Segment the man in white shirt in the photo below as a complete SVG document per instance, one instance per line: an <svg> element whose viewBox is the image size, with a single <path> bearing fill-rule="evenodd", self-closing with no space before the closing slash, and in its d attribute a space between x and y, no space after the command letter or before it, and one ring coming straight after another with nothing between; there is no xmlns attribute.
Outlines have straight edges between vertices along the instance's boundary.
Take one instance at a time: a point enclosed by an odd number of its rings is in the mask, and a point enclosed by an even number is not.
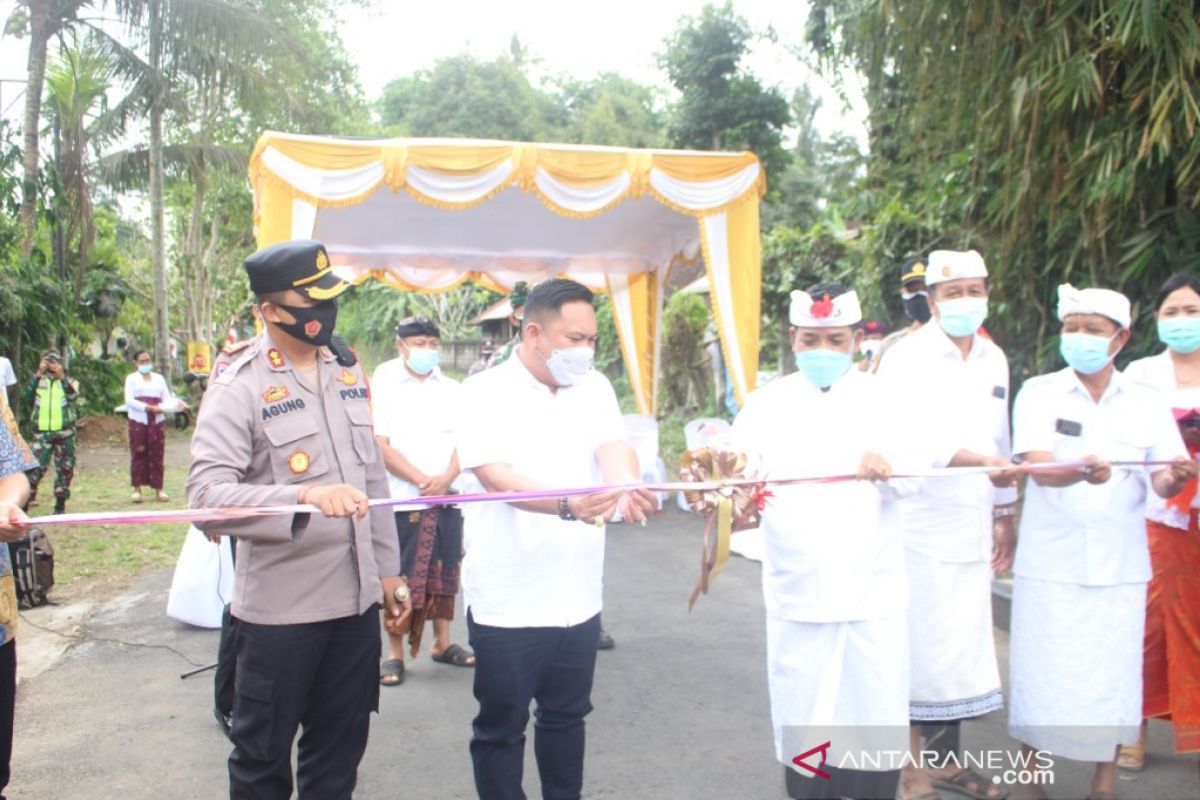
<svg viewBox="0 0 1200 800"><path fill-rule="evenodd" d="M947 759L958 750L958 723L1002 707L1001 684L994 642L991 597L992 572L1006 570L1012 561L1016 491L1012 486L997 489L985 475L977 474L926 480L918 493L900 500L895 520L904 541L909 582L909 607L912 750L934 750ZM900 340L883 356L877 373L896 389L904 406L921 409L921 418L959 447L993 457L997 466L1010 465L1009 368L1005 353L979 330L987 314L989 289L985 262L978 252L941 250L930 252L925 277L933 320ZM940 788L999 797L1003 791L976 771L934 762L906 764L903 797L919 797ZM928 747L920 747L921 725L927 725Z"/></svg>
<svg viewBox="0 0 1200 800"><path fill-rule="evenodd" d="M1096 762L1090 796L1115 798L1116 751L1119 744L1136 740L1142 713L1142 655L1146 586L1152 574L1143 518L1149 489L1163 497L1174 496L1196 474L1170 410L1160 392L1127 378L1113 367L1113 358L1130 339L1130 303L1121 293L1102 289L1077 290L1068 285L1059 287L1058 317L1063 322L1060 350L1068 366L1060 371L1029 379L1018 394L1014 410L1014 450L1024 462L1074 461L1079 466L1031 474L1022 511L1012 607L1010 672L1011 688L1010 732L1028 752L1043 750L1071 759ZM1146 468L1109 462L1170 462Z"/></svg>
<svg viewBox="0 0 1200 800"><path fill-rule="evenodd" d="M769 687L777 757L786 767L786 786L790 798L894 798L901 760L909 745L907 595L904 553L900 533L883 522L897 490L911 487L867 482L885 480L892 474L945 465L982 466L987 460L968 452L941 452L938 434L918 436L880 409L881 380L850 367L859 342L861 312L856 294L835 282L792 293L790 315L792 344L798 372L773 382L752 394L730 430L731 447L748 455L751 469L758 474L791 477L857 474L859 482L775 486L761 518L765 544L763 587L767 618ZM810 753L804 763L819 766L830 778L815 779L811 768L790 765L808 749L828 740L832 745L819 758Z"/></svg>
<svg viewBox="0 0 1200 800"><path fill-rule="evenodd" d="M613 490L567 497L482 505L471 512L462 577L471 645L476 656L474 691L480 705L470 746L478 795L489 800L524 798L522 783L525 733L531 700L535 700L535 751L544 798L577 798L581 795L584 755L584 718L591 709L590 697L600 625L605 520L618 508L626 521L639 522L657 506L650 492ZM472 469L486 490L494 492L593 486L599 481L617 486L638 481L637 456L626 441L617 399L606 377L591 368L598 333L591 291L571 280L555 279L538 284L526 299L521 340L508 360L465 381L457 437L459 458L463 469Z"/></svg>
<svg viewBox="0 0 1200 800"><path fill-rule="evenodd" d="M400 500L444 495L460 488L456 481L460 473L454 438L460 388L459 382L443 375L439 367L440 332L435 322L420 316L403 319L396 328L397 358L379 365L371 379L372 409L376 435L387 471L391 498ZM459 584L463 534L462 513L456 508L444 506L415 510L404 509L395 513L401 556L401 574L405 576L412 598L413 613L398 625L387 625L389 653L381 668L382 685L399 685L405 678L404 637L407 633L412 656L418 655L425 621L433 620L434 640L430 654L435 662L471 667L475 657L449 638Z"/></svg>

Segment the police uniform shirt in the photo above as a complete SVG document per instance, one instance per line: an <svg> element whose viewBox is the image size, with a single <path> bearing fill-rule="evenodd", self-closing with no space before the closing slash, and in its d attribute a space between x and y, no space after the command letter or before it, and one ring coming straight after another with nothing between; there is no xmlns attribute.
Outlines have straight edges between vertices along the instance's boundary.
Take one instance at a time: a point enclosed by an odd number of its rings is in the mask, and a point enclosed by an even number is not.
<svg viewBox="0 0 1200 800"><path fill-rule="evenodd" d="M193 463L187 483L188 504L194 508L296 504L302 485L350 484L373 498L385 498L389 487L373 432L366 379L360 365L340 367L326 349L319 350L316 387L302 378L264 332L211 384L206 394L192 442ZM328 518L319 513L275 516L199 523L200 529L239 537L236 584L232 610L237 618L258 624L290 624L320 621L361 614L382 598L380 578L399 574L399 551L393 515L387 508L372 509L364 519Z"/></svg>
<svg viewBox="0 0 1200 800"><path fill-rule="evenodd" d="M1149 581L1151 568L1144 517L1149 487L1149 470L1114 467L1109 481L1094 485L1084 481L1062 488L1042 487L1030 479L1025 492L1014 571L1020 577L1092 586L1102 586ZM1097 404L1070 367L1061 371L1028 379L1019 392L1014 409L1014 451L1019 454L1040 451L1051 453L1055 460L1075 460L1090 454L1106 460L1137 461L1166 461L1187 453L1173 416L1161 393L1116 371Z"/></svg>

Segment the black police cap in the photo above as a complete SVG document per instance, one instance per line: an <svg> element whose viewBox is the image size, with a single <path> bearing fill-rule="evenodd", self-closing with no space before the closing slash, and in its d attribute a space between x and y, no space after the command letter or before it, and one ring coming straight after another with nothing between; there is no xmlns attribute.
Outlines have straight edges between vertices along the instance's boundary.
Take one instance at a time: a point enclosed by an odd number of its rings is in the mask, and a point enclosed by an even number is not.
<svg viewBox="0 0 1200 800"><path fill-rule="evenodd" d="M351 285L332 273L332 267L327 251L322 243L312 240L294 240L275 244L261 249L249 256L244 263L249 279L252 292L258 296L289 290L294 290L313 300L321 301L336 298Z"/></svg>

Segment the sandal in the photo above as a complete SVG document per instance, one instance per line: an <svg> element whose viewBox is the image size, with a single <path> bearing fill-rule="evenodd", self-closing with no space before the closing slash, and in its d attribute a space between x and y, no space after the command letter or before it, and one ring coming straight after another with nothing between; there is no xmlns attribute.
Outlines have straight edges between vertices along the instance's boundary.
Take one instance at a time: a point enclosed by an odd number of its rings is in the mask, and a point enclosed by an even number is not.
<svg viewBox="0 0 1200 800"><path fill-rule="evenodd" d="M451 644L443 653L431 656L433 661L440 663L449 664L462 667L475 667L475 658L473 654L456 644Z"/></svg>
<svg viewBox="0 0 1200 800"><path fill-rule="evenodd" d="M1004 800L1008 795L1008 791L1001 789L992 795L988 790L993 787L999 788L999 785L985 778L976 771L967 769L948 779L934 779L933 784L935 789L959 794L977 800Z"/></svg>
<svg viewBox="0 0 1200 800"><path fill-rule="evenodd" d="M156 500L159 502L165 502L169 501L170 497L166 493L159 489L156 493Z"/></svg>
<svg viewBox="0 0 1200 800"><path fill-rule="evenodd" d="M131 501L136 504L139 504L143 502L143 497L141 491L136 491L132 494Z"/></svg>
<svg viewBox="0 0 1200 800"><path fill-rule="evenodd" d="M1118 768L1128 771L1135 772L1142 770L1145 765L1145 745L1142 741L1134 744L1120 746L1116 762Z"/></svg>
<svg viewBox="0 0 1200 800"><path fill-rule="evenodd" d="M383 662L380 673L380 684L384 686L397 686L403 683L405 678L405 664L403 660L399 659L390 659Z"/></svg>

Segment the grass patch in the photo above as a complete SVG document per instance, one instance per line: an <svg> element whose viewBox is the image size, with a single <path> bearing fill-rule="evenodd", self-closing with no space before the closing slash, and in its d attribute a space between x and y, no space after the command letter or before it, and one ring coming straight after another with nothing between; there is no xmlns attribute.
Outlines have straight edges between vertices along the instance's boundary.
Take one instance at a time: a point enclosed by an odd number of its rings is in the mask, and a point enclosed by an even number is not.
<svg viewBox="0 0 1200 800"><path fill-rule="evenodd" d="M55 548L56 583L63 585L78 581L129 582L149 571L173 565L177 559L188 525L177 523L159 523L147 525L112 525L54 526L45 528ZM184 485L187 468L172 465L171 449L186 448L190 433L169 428L167 465L163 487L171 499L165 503L153 502L153 492L142 491L149 501L139 506L132 505L128 457L122 446L81 446L67 511L76 513L129 510L159 510L184 508ZM31 516L50 513L53 506L52 475L48 472L39 493L39 505L29 510Z"/></svg>

